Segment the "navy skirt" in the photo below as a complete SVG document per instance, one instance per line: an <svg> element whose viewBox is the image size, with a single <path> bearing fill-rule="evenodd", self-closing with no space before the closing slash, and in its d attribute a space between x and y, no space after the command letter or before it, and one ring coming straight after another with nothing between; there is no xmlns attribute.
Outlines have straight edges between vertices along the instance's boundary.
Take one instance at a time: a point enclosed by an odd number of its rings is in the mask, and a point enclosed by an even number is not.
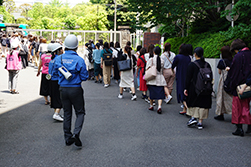
<svg viewBox="0 0 251 167"><path fill-rule="evenodd" d="M55 108L53 109L59 108L61 109L62 108L62 104L61 102L59 88L58 81L56 80L51 80L51 88L50 92L51 102L51 108Z"/></svg>
<svg viewBox="0 0 251 167"><path fill-rule="evenodd" d="M151 101L152 100L154 100L165 99L165 95L164 86L149 85L147 85L149 92Z"/></svg>
<svg viewBox="0 0 251 167"><path fill-rule="evenodd" d="M40 93L41 96L49 96L50 94L50 80L47 80L46 77L47 74L42 74L41 77Z"/></svg>

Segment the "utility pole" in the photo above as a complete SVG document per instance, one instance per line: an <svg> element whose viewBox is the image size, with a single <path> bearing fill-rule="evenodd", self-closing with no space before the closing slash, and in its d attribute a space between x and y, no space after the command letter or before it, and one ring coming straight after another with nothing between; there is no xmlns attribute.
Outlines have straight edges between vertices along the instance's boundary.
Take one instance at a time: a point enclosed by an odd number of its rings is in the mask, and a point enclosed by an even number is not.
<svg viewBox="0 0 251 167"><path fill-rule="evenodd" d="M231 19L232 17L231 22L231 26L234 27L234 19L232 15ZM232 0L232 10L233 12L234 4L234 0Z"/></svg>
<svg viewBox="0 0 251 167"><path fill-rule="evenodd" d="M114 12L115 10L114 17L114 43L116 43L116 22L117 8L117 4L116 0L114 0L115 5L115 9Z"/></svg>

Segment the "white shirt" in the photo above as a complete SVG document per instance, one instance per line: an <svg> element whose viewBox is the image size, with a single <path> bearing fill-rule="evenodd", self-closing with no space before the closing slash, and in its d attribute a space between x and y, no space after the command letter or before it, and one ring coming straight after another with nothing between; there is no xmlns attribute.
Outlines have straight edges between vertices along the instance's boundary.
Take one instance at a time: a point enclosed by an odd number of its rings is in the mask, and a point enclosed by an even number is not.
<svg viewBox="0 0 251 167"><path fill-rule="evenodd" d="M48 44L44 43L40 43L39 47L38 52L43 52L41 53L46 52L49 50L47 48Z"/></svg>
<svg viewBox="0 0 251 167"><path fill-rule="evenodd" d="M112 54L113 56L111 57L116 58L117 58L118 54L118 51L111 47L109 48L112 50Z"/></svg>
<svg viewBox="0 0 251 167"><path fill-rule="evenodd" d="M148 53L147 52L144 56L147 63L148 61L150 58L149 59L150 54Z"/></svg>
<svg viewBox="0 0 251 167"><path fill-rule="evenodd" d="M171 53L170 57L169 57L169 53L168 52L164 52L161 56L161 57L164 61L164 69L168 69L172 67L172 64L176 55L174 55L176 54L170 51L170 55ZM169 60L167 59L169 58ZM171 60L171 64L170 62Z"/></svg>

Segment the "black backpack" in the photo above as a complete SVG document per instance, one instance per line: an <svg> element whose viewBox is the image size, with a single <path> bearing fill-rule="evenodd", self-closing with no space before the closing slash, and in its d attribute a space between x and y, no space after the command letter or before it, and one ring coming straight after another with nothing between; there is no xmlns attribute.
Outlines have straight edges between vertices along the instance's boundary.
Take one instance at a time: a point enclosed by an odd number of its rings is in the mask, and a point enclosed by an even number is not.
<svg viewBox="0 0 251 167"><path fill-rule="evenodd" d="M111 53L108 49L108 52L105 48L104 51L104 55L103 53L105 66L111 66L113 64L112 57L112 51Z"/></svg>
<svg viewBox="0 0 251 167"><path fill-rule="evenodd" d="M197 96L202 95L211 95L211 94L213 90L213 83L212 85L213 76L212 71L208 63L207 64L206 62L204 67L200 67L200 65L196 61L193 63L199 67L199 73L197 75L197 79L195 84L194 82L195 87L195 91L197 95Z"/></svg>
<svg viewBox="0 0 251 167"><path fill-rule="evenodd" d="M118 52L117 56L118 60L121 60L122 58L123 53L122 49L118 50L117 48L113 48Z"/></svg>
<svg viewBox="0 0 251 167"><path fill-rule="evenodd" d="M88 56L89 62L92 63L94 62L93 58L93 54L92 50L88 49L87 50L89 51Z"/></svg>
<svg viewBox="0 0 251 167"><path fill-rule="evenodd" d="M2 39L1 45L4 46L6 46L7 42L6 43L6 39Z"/></svg>

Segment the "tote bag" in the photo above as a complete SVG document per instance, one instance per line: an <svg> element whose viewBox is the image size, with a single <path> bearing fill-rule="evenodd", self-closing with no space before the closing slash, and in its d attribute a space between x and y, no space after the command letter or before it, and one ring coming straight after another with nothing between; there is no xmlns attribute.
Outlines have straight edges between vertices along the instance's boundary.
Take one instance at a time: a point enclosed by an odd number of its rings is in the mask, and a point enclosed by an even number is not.
<svg viewBox="0 0 251 167"><path fill-rule="evenodd" d="M133 69L132 68L131 59L125 59L127 60L119 61L118 62L118 67L119 71L125 71Z"/></svg>
<svg viewBox="0 0 251 167"><path fill-rule="evenodd" d="M152 58L152 63L151 67L146 70L145 73L144 79L147 81L150 81L156 78L157 74L157 71L156 66L153 65L153 60Z"/></svg>

